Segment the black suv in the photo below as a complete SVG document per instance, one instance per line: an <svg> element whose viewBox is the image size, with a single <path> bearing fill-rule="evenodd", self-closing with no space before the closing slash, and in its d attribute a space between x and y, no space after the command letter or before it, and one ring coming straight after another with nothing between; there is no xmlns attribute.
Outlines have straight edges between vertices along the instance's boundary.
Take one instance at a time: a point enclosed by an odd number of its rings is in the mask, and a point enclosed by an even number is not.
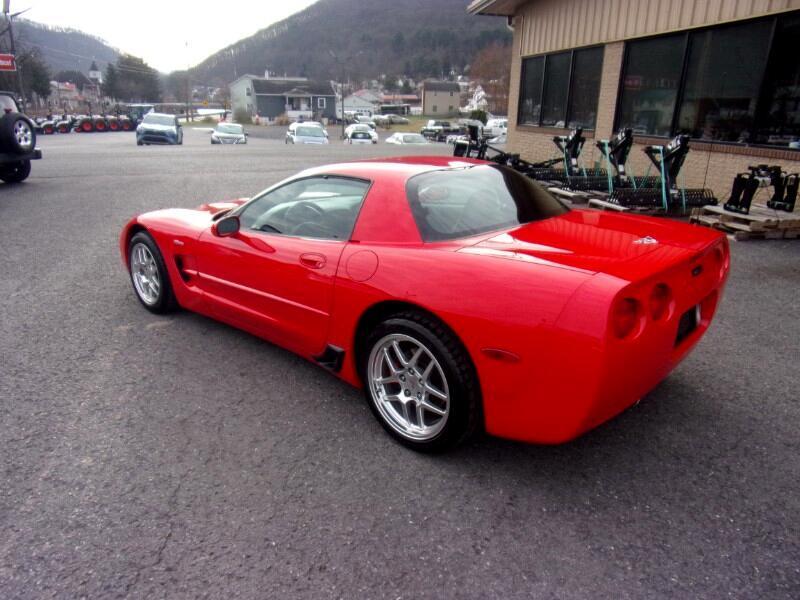
<svg viewBox="0 0 800 600"><path fill-rule="evenodd" d="M36 148L36 140L35 125L31 119L19 112L14 93L0 91L0 107L3 111L0 121L0 180L9 183L15 183L23 181L29 176L31 169L31 160L40 159L42 155L41 150Z"/></svg>

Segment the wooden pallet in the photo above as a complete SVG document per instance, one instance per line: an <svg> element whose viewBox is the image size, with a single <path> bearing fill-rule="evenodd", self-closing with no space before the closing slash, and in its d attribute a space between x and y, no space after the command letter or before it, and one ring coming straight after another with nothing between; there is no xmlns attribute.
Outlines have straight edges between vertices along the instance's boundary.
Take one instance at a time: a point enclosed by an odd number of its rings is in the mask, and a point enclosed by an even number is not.
<svg viewBox="0 0 800 600"><path fill-rule="evenodd" d="M690 218L690 222L724 231L737 240L762 239L795 239L800 238L800 214L777 211L761 205L753 205L748 215L725 210L722 206L707 206L693 210Z"/></svg>

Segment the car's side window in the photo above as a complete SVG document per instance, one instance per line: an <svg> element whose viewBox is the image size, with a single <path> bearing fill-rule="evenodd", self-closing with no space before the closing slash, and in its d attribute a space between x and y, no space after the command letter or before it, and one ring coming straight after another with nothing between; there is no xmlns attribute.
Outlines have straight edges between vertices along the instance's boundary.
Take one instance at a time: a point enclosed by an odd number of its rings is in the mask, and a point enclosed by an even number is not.
<svg viewBox="0 0 800 600"><path fill-rule="evenodd" d="M305 178L292 182L266 193L247 204L239 216L242 230L253 230L261 232L319 239L342 240L349 239L369 185L367 181L335 176Z"/></svg>

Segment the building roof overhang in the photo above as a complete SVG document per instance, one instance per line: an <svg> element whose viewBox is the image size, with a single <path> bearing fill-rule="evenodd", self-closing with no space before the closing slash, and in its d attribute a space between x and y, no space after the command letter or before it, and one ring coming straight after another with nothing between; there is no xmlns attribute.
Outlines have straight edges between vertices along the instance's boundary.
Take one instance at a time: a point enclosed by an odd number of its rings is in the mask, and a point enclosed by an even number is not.
<svg viewBox="0 0 800 600"><path fill-rule="evenodd" d="M492 16L514 16L522 4L532 0L473 0L467 7L468 14Z"/></svg>

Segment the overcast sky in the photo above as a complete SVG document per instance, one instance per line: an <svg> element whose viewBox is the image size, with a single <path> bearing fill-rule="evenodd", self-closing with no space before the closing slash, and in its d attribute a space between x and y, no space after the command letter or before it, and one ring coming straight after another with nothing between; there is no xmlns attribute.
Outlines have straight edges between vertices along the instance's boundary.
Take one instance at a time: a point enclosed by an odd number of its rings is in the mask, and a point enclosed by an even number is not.
<svg viewBox="0 0 800 600"><path fill-rule="evenodd" d="M163 72L186 68L187 64L196 64L218 50L312 4L315 0L223 0L219 2L182 0L105 0L11 0L12 13L29 8L24 17L44 24L74 28L99 37L120 50L141 57L150 65Z"/></svg>

